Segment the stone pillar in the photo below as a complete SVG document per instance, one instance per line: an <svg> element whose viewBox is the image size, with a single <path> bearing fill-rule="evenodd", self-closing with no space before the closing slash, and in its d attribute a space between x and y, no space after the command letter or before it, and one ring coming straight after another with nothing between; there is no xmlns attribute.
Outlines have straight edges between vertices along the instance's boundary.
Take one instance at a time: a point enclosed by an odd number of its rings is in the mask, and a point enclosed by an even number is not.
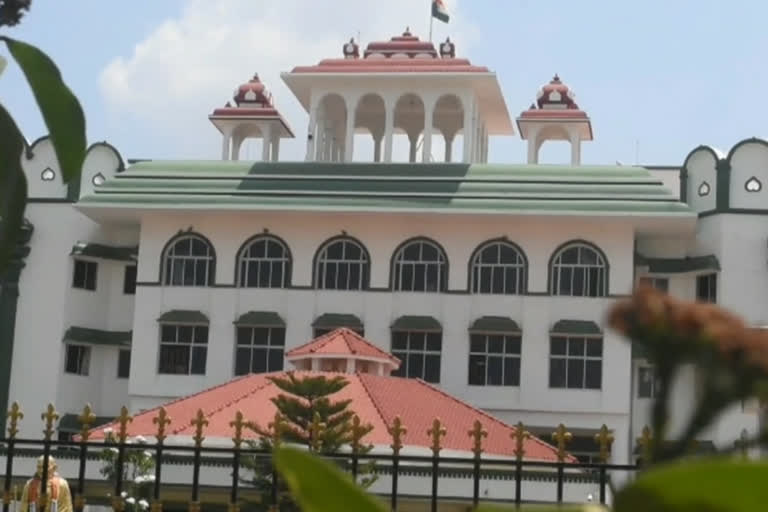
<svg viewBox="0 0 768 512"><path fill-rule="evenodd" d="M374 154L373 158L374 162L380 162L381 160L381 156L382 136L380 135L378 136L373 136L374 142Z"/></svg>
<svg viewBox="0 0 768 512"><path fill-rule="evenodd" d="M527 164L538 164L538 150L539 146L538 139L538 129L531 127L528 131Z"/></svg>
<svg viewBox="0 0 768 512"><path fill-rule="evenodd" d="M444 134L445 148L445 154L444 161L448 163L452 161L452 146L455 135L453 134Z"/></svg>
<svg viewBox="0 0 768 512"><path fill-rule="evenodd" d="M11 380L11 370L15 333L15 328L19 291L19 282L22 270L25 266L25 260L30 251L29 243L33 232L33 227L28 221L24 220L21 229L20 235L5 271L0 278L0 423L5 429L7 412L9 408L9 396Z"/></svg>
<svg viewBox="0 0 768 512"><path fill-rule="evenodd" d="M310 116L308 128L307 148L306 157L306 161L311 161L316 159L316 154L315 150L317 133L316 124L317 126L317 106L315 106L310 109Z"/></svg>
<svg viewBox="0 0 768 512"><path fill-rule="evenodd" d="M272 144L271 157L271 161L276 162L279 160L279 156L280 136L278 131L276 129L276 133L273 135Z"/></svg>
<svg viewBox="0 0 768 512"><path fill-rule="evenodd" d="M472 160L472 155L474 142L473 138L475 126L475 103L474 98L468 103L469 107L466 111L464 116L463 137L463 163L470 163Z"/></svg>
<svg viewBox="0 0 768 512"><path fill-rule="evenodd" d="M433 128L433 114L435 105L433 101L430 101L429 104L425 104L425 115L423 137L423 150L422 161L425 163L429 163L431 159L432 138Z"/></svg>
<svg viewBox="0 0 768 512"><path fill-rule="evenodd" d="M356 370L355 367L355 359L351 358L347 358L349 359L346 359L346 373L350 374L354 374Z"/></svg>
<svg viewBox="0 0 768 512"><path fill-rule="evenodd" d="M344 143L343 162L349 162L353 161L355 125L355 108L348 105L347 108L347 114Z"/></svg>
<svg viewBox="0 0 768 512"><path fill-rule="evenodd" d="M418 140L418 134L414 135L409 134L408 139L409 137L409 163L416 163L416 159Z"/></svg>
<svg viewBox="0 0 768 512"><path fill-rule="evenodd" d="M234 136L232 141L231 156L231 160L235 161L239 161L239 155L241 147L243 140L243 136Z"/></svg>
<svg viewBox="0 0 768 512"><path fill-rule="evenodd" d="M393 145L394 121L394 116L396 105L385 105L385 132L384 136L385 138L384 161L388 163L392 161Z"/></svg>
<svg viewBox="0 0 768 512"><path fill-rule="evenodd" d="M223 135L222 142L222 160L228 160L230 156L231 137L229 133Z"/></svg>
<svg viewBox="0 0 768 512"><path fill-rule="evenodd" d="M261 162L268 162L270 159L270 150L272 139L272 130L270 126L263 130L262 131L262 149Z"/></svg>
<svg viewBox="0 0 768 512"><path fill-rule="evenodd" d="M580 165L580 138L577 133L573 133L570 138L571 150L571 165L576 166Z"/></svg>

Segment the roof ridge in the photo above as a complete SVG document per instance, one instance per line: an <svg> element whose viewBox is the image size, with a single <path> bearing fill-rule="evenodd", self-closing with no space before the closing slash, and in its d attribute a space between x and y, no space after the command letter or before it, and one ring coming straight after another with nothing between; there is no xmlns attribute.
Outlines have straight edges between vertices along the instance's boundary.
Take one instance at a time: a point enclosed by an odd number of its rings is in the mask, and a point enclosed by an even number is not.
<svg viewBox="0 0 768 512"><path fill-rule="evenodd" d="M455 402L464 406L474 411L483 417L502 426L509 428L517 432L517 427L506 423L479 408L476 407L462 400L427 382L420 378L416 378L415 381L431 389ZM528 439L546 447L554 452L558 451L554 446L544 441L537 436L532 436Z"/></svg>
<svg viewBox="0 0 768 512"><path fill-rule="evenodd" d="M356 376L364 389L379 417L386 428L389 432L389 425L386 419L376 398L368 386L365 381L367 377L374 377L373 375L369 374L364 374L357 372L354 375ZM365 375L365 379L363 376Z"/></svg>
<svg viewBox="0 0 768 512"><path fill-rule="evenodd" d="M352 340L363 343L367 346L372 348L376 351L384 356L388 359L392 361L397 360L398 362L402 362L400 360L390 353L384 350L363 336L353 330L348 328L344 328L344 341L350 350L353 354L357 354L356 353L351 345L349 340L346 336L346 334L351 334Z"/></svg>
<svg viewBox="0 0 768 512"><path fill-rule="evenodd" d="M303 349L314 344L318 344L320 348L324 347L330 340L330 335L333 334L340 329L345 329L342 327L333 330L320 336L316 337L312 339L308 342L293 348L286 353L286 356L293 352Z"/></svg>

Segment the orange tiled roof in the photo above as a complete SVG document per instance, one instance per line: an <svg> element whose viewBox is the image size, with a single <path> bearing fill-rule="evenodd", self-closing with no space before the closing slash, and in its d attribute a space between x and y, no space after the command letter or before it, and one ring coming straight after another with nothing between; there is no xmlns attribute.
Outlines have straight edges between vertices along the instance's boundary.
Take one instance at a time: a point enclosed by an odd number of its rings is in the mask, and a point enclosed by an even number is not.
<svg viewBox="0 0 768 512"><path fill-rule="evenodd" d="M449 450L472 451L472 441L468 434L475 420L480 420L488 434L484 442L484 450L487 455L514 456L514 442L511 438L515 428L421 380L366 374L347 374L295 371L297 377L325 375L329 377L344 376L350 383L332 397L337 400L352 399L350 407L364 423L372 424L373 429L363 440L367 443L387 446L392 443L387 428L398 415L408 431L402 440L405 446L430 447L430 439L427 433L436 417L440 418L447 432L442 446ZM195 430L189 423L201 409L209 422L205 432L207 438L228 438L235 435L230 423L238 410L244 413L246 419L266 428L277 410L270 400L283 392L270 381L269 377L286 377L287 371L265 374L251 374L199 393L169 403L164 406L172 422L166 429L167 435L192 436ZM137 414L128 426L128 435L153 437L158 428L152 421L157 416L158 408ZM556 449L534 436L524 443L525 459L556 461ZM93 430L92 440L104 438L103 428L116 428L116 423ZM247 438L257 438L253 431L247 430L243 435Z"/></svg>
<svg viewBox="0 0 768 512"><path fill-rule="evenodd" d="M355 332L348 328L340 328L321 336L301 346L294 348L286 353L286 358L291 358L304 355L353 355L381 359L386 359L394 363L399 367L401 361L396 357L377 347Z"/></svg>

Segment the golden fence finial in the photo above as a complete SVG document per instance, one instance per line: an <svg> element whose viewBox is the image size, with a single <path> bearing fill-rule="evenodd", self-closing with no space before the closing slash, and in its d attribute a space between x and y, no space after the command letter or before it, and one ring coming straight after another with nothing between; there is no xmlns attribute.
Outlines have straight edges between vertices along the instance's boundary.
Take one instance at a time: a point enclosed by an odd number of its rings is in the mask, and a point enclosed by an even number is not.
<svg viewBox="0 0 768 512"><path fill-rule="evenodd" d="M650 427L646 425L642 430L641 438L640 436L637 440L637 443L641 450L643 464L647 464L651 462L650 461L652 451L653 441L653 436Z"/></svg>
<svg viewBox="0 0 768 512"><path fill-rule="evenodd" d="M475 420L474 424L472 429L468 431L468 435L473 439L473 446L472 451L475 457L475 458L479 458L483 452L483 448L482 443L484 438L488 437L488 432L484 430L482 424L479 420Z"/></svg>
<svg viewBox="0 0 768 512"><path fill-rule="evenodd" d="M606 464L610 456L611 448L614 438L611 432L605 424L603 424L598 434L594 436L595 441L599 447L599 459L601 463Z"/></svg>
<svg viewBox="0 0 768 512"><path fill-rule="evenodd" d="M117 437L120 443L125 443L128 437L128 424L132 422L133 418L129 414L128 410L126 406L122 406L120 414L117 420L119 426L118 433Z"/></svg>
<svg viewBox="0 0 768 512"><path fill-rule="evenodd" d="M157 426L156 439L158 444L162 444L167 437L166 432L166 428L171 422L171 418L169 417L165 408L161 407L158 412L157 416L153 418L152 422Z"/></svg>
<svg viewBox="0 0 768 512"><path fill-rule="evenodd" d="M362 439L366 434L372 430L371 425L363 425L358 415L356 414L352 418L351 435L351 446L353 454L358 454L362 452Z"/></svg>
<svg viewBox="0 0 768 512"><path fill-rule="evenodd" d="M439 418L435 418L433 421L432 427L427 431L427 435L431 437L432 441L431 448L434 456L437 457L442 448L442 438L447 434L447 430L443 427L441 422Z"/></svg>
<svg viewBox="0 0 768 512"><path fill-rule="evenodd" d="M235 415L235 419L229 423L230 427L234 429L234 435L232 439L235 447L238 450L241 446L243 441L242 434L243 429L248 423L244 419L243 413L238 410Z"/></svg>
<svg viewBox="0 0 768 512"><path fill-rule="evenodd" d="M395 456L399 455L400 452L403 446L403 438L407 433L407 428L404 427L401 420L399 416L395 416L392 426L387 428L388 432L392 438L393 442L391 446Z"/></svg>
<svg viewBox="0 0 768 512"><path fill-rule="evenodd" d="M19 431L18 426L19 421L24 418L24 415L20 408L18 402L14 402L8 412L8 435L9 439L15 438Z"/></svg>
<svg viewBox="0 0 768 512"><path fill-rule="evenodd" d="M54 431L54 426L55 422L59 419L59 415L56 411L54 405L49 403L45 412L41 415L41 419L44 421L45 425L44 433L44 437L46 441L50 441L53 435Z"/></svg>
<svg viewBox="0 0 768 512"><path fill-rule="evenodd" d="M275 448L280 445L284 426L284 421L281 414L278 410L275 414L273 421L268 424L268 426L272 432L271 441L274 449Z"/></svg>
<svg viewBox="0 0 768 512"><path fill-rule="evenodd" d="M566 444L572 440L572 434L568 432L565 426L561 423L557 428L555 432L552 433L552 440L556 443L557 449L557 457L559 462L563 462L567 455L566 448Z"/></svg>
<svg viewBox="0 0 768 512"><path fill-rule="evenodd" d="M322 439L326 425L322 422L319 413L315 412L310 427L309 431L310 435L310 445L311 449L315 452L319 452L322 447Z"/></svg>
<svg viewBox="0 0 768 512"><path fill-rule="evenodd" d="M90 404L86 404L81 414L77 419L81 426L80 434L82 443L87 442L90 435L90 430L91 425L95 422L96 418L95 414L94 414Z"/></svg>
<svg viewBox="0 0 768 512"><path fill-rule="evenodd" d="M522 461L525 454L525 450L524 445L525 441L531 438L531 434L525 430L523 422L518 422L515 427L515 431L510 435L515 442L515 446L514 453L518 461Z"/></svg>
<svg viewBox="0 0 768 512"><path fill-rule="evenodd" d="M195 427L195 433L192 438L195 444L195 446L199 448L205 438L203 434L205 427L209 425L209 422L206 418L204 413L202 409L198 409L195 418L190 421L191 426Z"/></svg>

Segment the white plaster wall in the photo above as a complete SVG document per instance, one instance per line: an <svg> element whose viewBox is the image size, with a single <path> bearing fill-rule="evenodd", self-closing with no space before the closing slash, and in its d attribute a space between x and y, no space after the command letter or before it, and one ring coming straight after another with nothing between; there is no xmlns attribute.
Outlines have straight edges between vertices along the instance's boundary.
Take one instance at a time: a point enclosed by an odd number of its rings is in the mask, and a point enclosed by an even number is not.
<svg viewBox="0 0 768 512"><path fill-rule="evenodd" d="M766 209L768 197L768 146L760 142L748 142L739 146L731 155L730 207L735 208ZM748 180L755 176L763 185L759 192L748 192L745 187Z"/></svg>
<svg viewBox="0 0 768 512"><path fill-rule="evenodd" d="M714 209L716 204L716 177L717 173L716 168L717 163L711 152L705 149L699 149L689 156L687 163L688 176L687 179L687 202L696 212L706 211ZM698 195L698 190L702 182L706 181L710 186L710 193L704 197Z"/></svg>
<svg viewBox="0 0 768 512"><path fill-rule="evenodd" d="M33 198L46 198L50 199L67 197L67 185L64 184L57 159L50 138L43 138L36 143L30 152L22 157L21 162L27 178L28 186L28 197ZM52 169L55 175L53 180L49 181L45 181L41 180L43 171L48 168Z"/></svg>

